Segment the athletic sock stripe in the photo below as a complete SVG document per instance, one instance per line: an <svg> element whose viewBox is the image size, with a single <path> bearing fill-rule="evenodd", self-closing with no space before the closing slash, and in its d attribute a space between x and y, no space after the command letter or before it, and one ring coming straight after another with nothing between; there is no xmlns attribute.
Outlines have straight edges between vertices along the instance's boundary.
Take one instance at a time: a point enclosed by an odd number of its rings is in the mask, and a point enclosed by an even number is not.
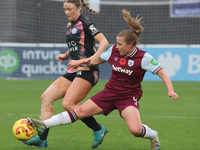
<svg viewBox="0 0 200 150"><path fill-rule="evenodd" d="M146 129L145 126L142 126L142 132L141 137L144 137L146 133Z"/></svg>
<svg viewBox="0 0 200 150"><path fill-rule="evenodd" d="M69 112L68 113L72 122L76 122L74 121L78 120L78 118L74 110L73 110Z"/></svg>
<svg viewBox="0 0 200 150"><path fill-rule="evenodd" d="M72 114L75 120L79 119L78 118L75 112L76 111L72 111Z"/></svg>

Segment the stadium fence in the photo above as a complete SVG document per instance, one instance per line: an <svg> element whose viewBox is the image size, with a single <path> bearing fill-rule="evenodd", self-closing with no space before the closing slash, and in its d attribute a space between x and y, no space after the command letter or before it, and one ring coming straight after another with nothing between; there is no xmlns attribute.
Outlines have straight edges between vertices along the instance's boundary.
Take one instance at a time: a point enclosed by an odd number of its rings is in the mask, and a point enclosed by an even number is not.
<svg viewBox="0 0 200 150"><path fill-rule="evenodd" d="M127 1L112 0L104 1L100 0L93 4L88 0L87 2L99 9L100 13L99 15L94 15L84 10L84 14L90 18L107 38L110 44L114 44L116 39L116 35L122 30L129 28L123 18L121 11L123 8L129 11L134 18L139 14L143 19L143 23L144 31L141 37L141 43L139 46L150 53L158 60L161 58L165 58L162 64L170 76L172 80L195 81L199 81L200 79L200 21L200 0L149 0L125 0ZM66 67L56 61L55 56L59 51L64 53L67 49L65 42L65 38L66 26L68 22L63 10L63 0L0 0L0 78L14 78L43 79L51 79L60 76L64 71ZM110 76L110 67L107 63L101 66L101 79L108 79ZM158 79L148 77L144 80L156 80ZM175 61L173 63L169 63L170 59Z"/></svg>

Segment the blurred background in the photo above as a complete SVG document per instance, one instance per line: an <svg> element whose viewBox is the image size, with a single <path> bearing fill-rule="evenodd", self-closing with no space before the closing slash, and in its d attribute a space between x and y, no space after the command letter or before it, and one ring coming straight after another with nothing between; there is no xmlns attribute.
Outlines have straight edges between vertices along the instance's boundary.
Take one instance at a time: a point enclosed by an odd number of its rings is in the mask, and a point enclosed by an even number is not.
<svg viewBox="0 0 200 150"><path fill-rule="evenodd" d="M116 35L121 31L129 28L123 18L121 10L125 9L129 11L134 18L138 15L142 18L144 30L141 39L141 43L137 46L151 54L161 63L172 80L185 81L200 81L200 0L127 0L123 1L117 0L86 0L91 7L100 12L100 15L94 15L84 10L84 14L90 18L107 38L110 44L115 44ZM57 54L66 52L67 48L65 41L66 26L68 22L63 9L63 0L0 0L0 78L39 78L50 79L55 78L65 73L67 61L63 64L56 61L55 58ZM101 79L108 79L110 76L110 67L108 64L100 65L101 69ZM144 80L159 80L148 73Z"/></svg>
<svg viewBox="0 0 200 150"><path fill-rule="evenodd" d="M199 99L200 95L199 91L200 87L200 0L86 0L91 7L100 11L100 15L94 15L84 10L84 15L88 16L108 39L110 46L116 43L116 35L121 31L129 28L122 16L121 9L127 9L134 18L139 14L143 19L144 32L142 33L141 42L137 47L148 52L161 64L173 82L174 91L179 94L179 99L176 103L168 97L166 88L163 82L159 82L160 80L158 76L147 72L142 83L143 96L140 102L140 114L143 123L147 124L153 129L158 131L162 149L169 150L187 150L191 149L200 150L199 130L200 126L200 103ZM1 119L0 129L3 129L0 135L0 146L2 150L21 150L25 149L38 150L38 147L28 147L21 142L15 139L12 132L12 127L15 121L21 118L33 117L39 119L41 102L40 99L41 95L50 84L57 78L64 74L67 68L68 61L60 62L56 60L56 56L60 53L65 53L68 48L65 41L66 26L68 22L63 9L63 0L0 0L0 103L0 121ZM105 117L102 115L94 116L98 121L109 129L109 133L100 148L104 150L117 150L128 149L142 150L149 149L150 143L140 138L135 138L130 134L126 124L119 115L118 111L113 111L109 116ZM93 139L90 130L80 122L74 124L51 129L48 139L49 145L47 150L76 150L74 149L88 150ZM83 101L89 98L103 89L111 74L111 68L110 64L106 63L100 65L100 80ZM57 114L63 111L62 100L54 102L54 113Z"/></svg>

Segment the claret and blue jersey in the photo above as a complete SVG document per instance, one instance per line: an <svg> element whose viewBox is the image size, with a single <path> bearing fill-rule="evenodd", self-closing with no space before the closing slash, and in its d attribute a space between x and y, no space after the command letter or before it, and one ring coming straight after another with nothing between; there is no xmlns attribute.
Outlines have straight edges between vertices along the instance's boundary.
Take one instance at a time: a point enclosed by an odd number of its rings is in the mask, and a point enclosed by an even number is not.
<svg viewBox="0 0 200 150"><path fill-rule="evenodd" d="M112 75L109 81L106 85L105 89L106 89L111 92L121 94L123 95L126 94L134 93L134 96L139 99L142 95L141 83L145 74L146 71L149 71L155 74L162 68L160 64L148 53L142 50L140 50L137 46L135 49L129 56L121 56L117 48L115 47L118 45L114 45L105 51L100 57L101 60L105 62L109 62L111 64L112 68Z"/></svg>

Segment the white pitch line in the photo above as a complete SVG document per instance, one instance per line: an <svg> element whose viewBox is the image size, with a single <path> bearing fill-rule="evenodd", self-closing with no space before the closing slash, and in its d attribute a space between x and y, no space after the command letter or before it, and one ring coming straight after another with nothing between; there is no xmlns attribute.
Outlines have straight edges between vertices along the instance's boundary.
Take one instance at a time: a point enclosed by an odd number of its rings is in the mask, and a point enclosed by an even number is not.
<svg viewBox="0 0 200 150"><path fill-rule="evenodd" d="M199 117L197 116L141 116L141 118L161 118L176 119L200 119L200 115ZM25 116L23 117L32 116L41 116L38 114L0 114L0 116ZM107 117L121 117L118 115L109 115ZM103 116L101 117L105 117L105 116L102 115ZM100 115L98 115L98 116L102 116Z"/></svg>
<svg viewBox="0 0 200 150"><path fill-rule="evenodd" d="M0 114L0 116L26 116L24 117L29 116L41 116L38 114Z"/></svg>
<svg viewBox="0 0 200 150"><path fill-rule="evenodd" d="M196 116L198 117L192 116L141 116L141 118L162 118L175 119L200 119L200 117ZM106 117L121 117L118 115L109 115Z"/></svg>
<svg viewBox="0 0 200 150"><path fill-rule="evenodd" d="M142 117L149 118L147 117L156 118L169 118L172 119L170 118L175 119L200 119L200 117L188 116L140 116Z"/></svg>

